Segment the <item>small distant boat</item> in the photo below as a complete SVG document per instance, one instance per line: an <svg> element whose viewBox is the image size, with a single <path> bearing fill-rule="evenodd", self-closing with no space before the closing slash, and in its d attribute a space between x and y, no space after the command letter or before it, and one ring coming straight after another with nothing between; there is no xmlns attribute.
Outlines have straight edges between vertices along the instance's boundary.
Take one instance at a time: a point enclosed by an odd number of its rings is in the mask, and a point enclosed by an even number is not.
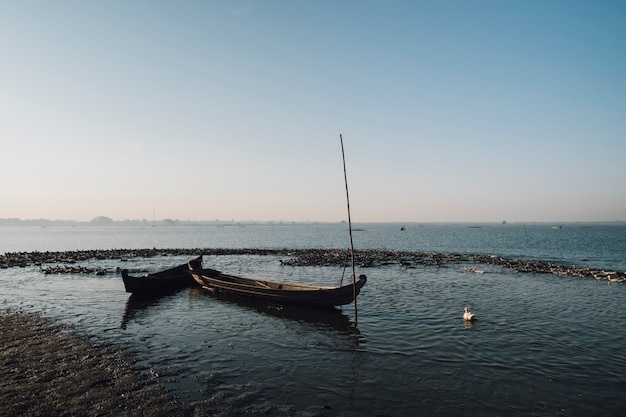
<svg viewBox="0 0 626 417"><path fill-rule="evenodd" d="M352 303L359 294L367 279L365 275L361 275L355 283L339 287L316 286L269 281L247 278L224 274L219 271L211 269L203 269L195 267L190 264L189 271L196 282L209 291L218 293L222 292L239 296L252 298L276 304L282 304L295 305L318 308L331 308Z"/></svg>
<svg viewBox="0 0 626 417"><path fill-rule="evenodd" d="M188 262L173 268L150 274L146 274L142 276L131 276L126 268L121 271L126 292L141 295L149 295L162 294L175 291L196 284L189 274L190 265L194 268L202 268L202 255Z"/></svg>

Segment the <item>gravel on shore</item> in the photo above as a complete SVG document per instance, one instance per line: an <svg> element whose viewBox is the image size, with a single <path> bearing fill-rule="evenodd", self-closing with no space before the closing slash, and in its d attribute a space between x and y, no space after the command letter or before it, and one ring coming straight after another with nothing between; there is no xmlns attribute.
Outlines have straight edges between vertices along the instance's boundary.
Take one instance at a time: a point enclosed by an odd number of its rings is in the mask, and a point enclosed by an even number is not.
<svg viewBox="0 0 626 417"><path fill-rule="evenodd" d="M206 415L198 405L180 403L163 388L150 383L147 377L142 377L139 371L132 363L125 352L118 347L94 341L87 336L71 332L42 318L26 315L0 312L0 416L44 416L48 417L65 416L202 416Z"/></svg>

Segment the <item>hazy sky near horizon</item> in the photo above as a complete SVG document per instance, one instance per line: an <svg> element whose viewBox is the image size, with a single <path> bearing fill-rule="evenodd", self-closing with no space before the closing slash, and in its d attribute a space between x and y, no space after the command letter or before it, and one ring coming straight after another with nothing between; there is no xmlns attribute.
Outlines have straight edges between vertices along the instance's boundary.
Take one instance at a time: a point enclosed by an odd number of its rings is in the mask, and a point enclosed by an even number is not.
<svg viewBox="0 0 626 417"><path fill-rule="evenodd" d="M128 219L336 221L348 218L339 134L344 138L352 218L354 222L501 221L626 221L626 3L622 1L271 1L0 1L0 175L0 218L87 220L103 215L118 220Z"/></svg>

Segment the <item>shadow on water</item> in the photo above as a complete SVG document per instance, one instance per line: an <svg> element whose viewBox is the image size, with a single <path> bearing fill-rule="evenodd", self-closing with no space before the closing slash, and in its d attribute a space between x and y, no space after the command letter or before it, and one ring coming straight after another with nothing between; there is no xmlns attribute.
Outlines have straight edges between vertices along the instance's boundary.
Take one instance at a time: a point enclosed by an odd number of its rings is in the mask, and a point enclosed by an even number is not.
<svg viewBox="0 0 626 417"><path fill-rule="evenodd" d="M135 319L137 315L152 307L156 306L164 300L168 299L177 294L180 291L175 291L170 293L145 295L131 294L126 303L125 309L120 327L124 330L126 330L128 323Z"/></svg>
<svg viewBox="0 0 626 417"><path fill-rule="evenodd" d="M214 293L201 288L192 288L190 291L190 297L201 297L210 298L220 302L260 314L293 321L310 325L314 327L326 330L332 329L352 336L361 341L362 337L354 322L345 314L341 310L336 308L330 309L318 309L284 304L274 304L244 297L240 297L226 293Z"/></svg>

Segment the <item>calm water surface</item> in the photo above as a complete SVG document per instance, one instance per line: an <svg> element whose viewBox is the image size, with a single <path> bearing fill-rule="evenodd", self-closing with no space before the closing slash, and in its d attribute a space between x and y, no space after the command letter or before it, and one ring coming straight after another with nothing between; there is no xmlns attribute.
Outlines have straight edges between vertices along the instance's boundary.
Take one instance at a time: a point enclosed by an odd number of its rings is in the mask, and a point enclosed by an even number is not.
<svg viewBox="0 0 626 417"><path fill-rule="evenodd" d="M120 276L44 275L35 267L0 270L2 310L37 313L130 348L149 374L186 401L203 401L209 409L226 416L413 416L622 415L626 410L623 388L626 381L625 339L624 334L626 285L585 279L516 273L496 267L481 265L485 275L466 274L461 263L438 268L390 266L358 270L369 278L358 300L358 323L351 305L334 314L222 300L195 288L154 300L139 302L125 293ZM572 225L553 230L550 225L480 225L409 225L404 233L397 226L367 225L354 234L356 248L367 248L487 254L556 261L608 269L626 270L626 227L611 225ZM0 251L64 250L106 248L212 248L217 247L286 248L347 248L344 226L316 226L281 226L176 228L1 228ZM205 256L205 264L231 273L289 281L336 285L342 275L339 267L280 267L280 259L272 256ZM93 261L86 266L144 268L154 271L188 261L184 256L145 259ZM471 325L460 319L465 305L477 314L478 321Z"/></svg>

